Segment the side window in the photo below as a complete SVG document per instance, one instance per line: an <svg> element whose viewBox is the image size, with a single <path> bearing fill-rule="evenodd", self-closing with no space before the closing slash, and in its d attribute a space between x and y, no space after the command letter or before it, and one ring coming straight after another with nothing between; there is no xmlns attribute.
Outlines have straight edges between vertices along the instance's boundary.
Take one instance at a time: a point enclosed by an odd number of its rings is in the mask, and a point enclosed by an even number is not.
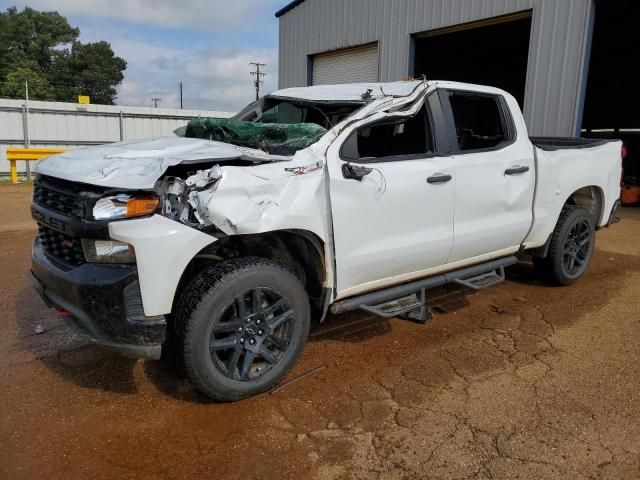
<svg viewBox="0 0 640 480"><path fill-rule="evenodd" d="M343 146L341 152L342 158L350 160L373 161L380 159L411 156L422 155L433 152L433 143L430 125L425 106L415 116L407 119L391 120L362 127L352 133Z"/></svg>
<svg viewBox="0 0 640 480"><path fill-rule="evenodd" d="M466 151L493 148L506 141L511 140L509 132L499 101L499 97L492 95L457 92L451 92L449 98L455 126L458 145L458 151Z"/></svg>

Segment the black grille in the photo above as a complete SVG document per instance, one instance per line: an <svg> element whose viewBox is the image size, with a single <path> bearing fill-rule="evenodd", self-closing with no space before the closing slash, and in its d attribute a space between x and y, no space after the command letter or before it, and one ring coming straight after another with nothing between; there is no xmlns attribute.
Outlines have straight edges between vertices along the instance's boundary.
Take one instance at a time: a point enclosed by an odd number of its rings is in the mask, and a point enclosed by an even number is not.
<svg viewBox="0 0 640 480"><path fill-rule="evenodd" d="M80 238L75 238L56 231L42 225L39 225L38 240L42 246L46 254L53 259L65 266L71 267L75 267L85 263L85 258Z"/></svg>
<svg viewBox="0 0 640 480"><path fill-rule="evenodd" d="M33 202L55 212L74 219L84 219L84 200L80 193L78 186L72 183L46 177L39 176L36 180L34 187Z"/></svg>

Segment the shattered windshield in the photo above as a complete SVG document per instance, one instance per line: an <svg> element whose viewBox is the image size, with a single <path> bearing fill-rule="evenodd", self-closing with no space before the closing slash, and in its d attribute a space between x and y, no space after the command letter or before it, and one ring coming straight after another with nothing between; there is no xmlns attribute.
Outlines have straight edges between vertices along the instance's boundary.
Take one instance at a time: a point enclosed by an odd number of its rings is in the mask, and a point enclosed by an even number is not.
<svg viewBox="0 0 640 480"><path fill-rule="evenodd" d="M326 129L330 129L361 106L358 104L344 104L329 102L302 102L298 103L294 101L265 98L262 105L261 115L257 116L253 121L257 123L282 123L286 124L299 123L313 123L321 126Z"/></svg>
<svg viewBox="0 0 640 480"><path fill-rule="evenodd" d="M361 104L325 102L301 102L265 97L251 104L232 119L198 118L188 122L184 137L207 139L260 150L270 154L288 156L315 143L332 127L359 108Z"/></svg>
<svg viewBox="0 0 640 480"><path fill-rule="evenodd" d="M208 118L197 118L188 123L185 134L186 137L213 140L249 148L258 149L270 154L288 156L293 155L296 151L306 148L316 142L328 131L319 125L312 123L259 123L241 120Z"/></svg>

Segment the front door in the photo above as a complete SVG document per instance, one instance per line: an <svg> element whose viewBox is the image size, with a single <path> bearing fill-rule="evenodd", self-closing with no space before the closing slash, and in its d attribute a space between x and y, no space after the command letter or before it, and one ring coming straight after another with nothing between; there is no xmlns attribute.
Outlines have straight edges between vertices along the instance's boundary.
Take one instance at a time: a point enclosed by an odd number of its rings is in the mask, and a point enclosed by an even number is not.
<svg viewBox="0 0 640 480"><path fill-rule="evenodd" d="M370 122L362 121L335 142L327 153L330 177L330 192L333 219L338 297L348 296L409 279L416 272L443 265L449 256L453 240L453 224L455 193L455 176L451 158L436 155L432 118L429 108L424 104L418 112L409 117L401 116Z"/></svg>

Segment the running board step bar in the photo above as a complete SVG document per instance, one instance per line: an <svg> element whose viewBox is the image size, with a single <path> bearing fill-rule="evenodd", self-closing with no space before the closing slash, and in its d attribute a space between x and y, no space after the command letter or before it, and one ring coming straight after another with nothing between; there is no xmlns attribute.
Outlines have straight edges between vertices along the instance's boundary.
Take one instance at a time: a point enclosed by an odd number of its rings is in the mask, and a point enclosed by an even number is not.
<svg viewBox="0 0 640 480"><path fill-rule="evenodd" d="M419 321L415 316L428 319L430 313L426 305L426 290L448 284L466 282L474 285L474 289L482 288L498 283L498 277L504 279L504 268L514 264L518 261L516 256L510 256L420 280L336 302L331 307L331 312L337 314L359 309L382 316L386 318L403 314ZM419 309L424 315L416 315ZM479 277L486 277L482 281L478 280ZM482 284L481 288L478 284Z"/></svg>
<svg viewBox="0 0 640 480"><path fill-rule="evenodd" d="M384 318L400 317L420 323L425 323L432 318L432 314L426 303L426 293L424 288L419 293L415 293L398 299L379 304L374 306L362 305L360 309Z"/></svg>
<svg viewBox="0 0 640 480"><path fill-rule="evenodd" d="M456 279L455 283L459 284L469 289L478 290L496 285L505 281L506 278L503 266L497 269L497 270L463 279Z"/></svg>

